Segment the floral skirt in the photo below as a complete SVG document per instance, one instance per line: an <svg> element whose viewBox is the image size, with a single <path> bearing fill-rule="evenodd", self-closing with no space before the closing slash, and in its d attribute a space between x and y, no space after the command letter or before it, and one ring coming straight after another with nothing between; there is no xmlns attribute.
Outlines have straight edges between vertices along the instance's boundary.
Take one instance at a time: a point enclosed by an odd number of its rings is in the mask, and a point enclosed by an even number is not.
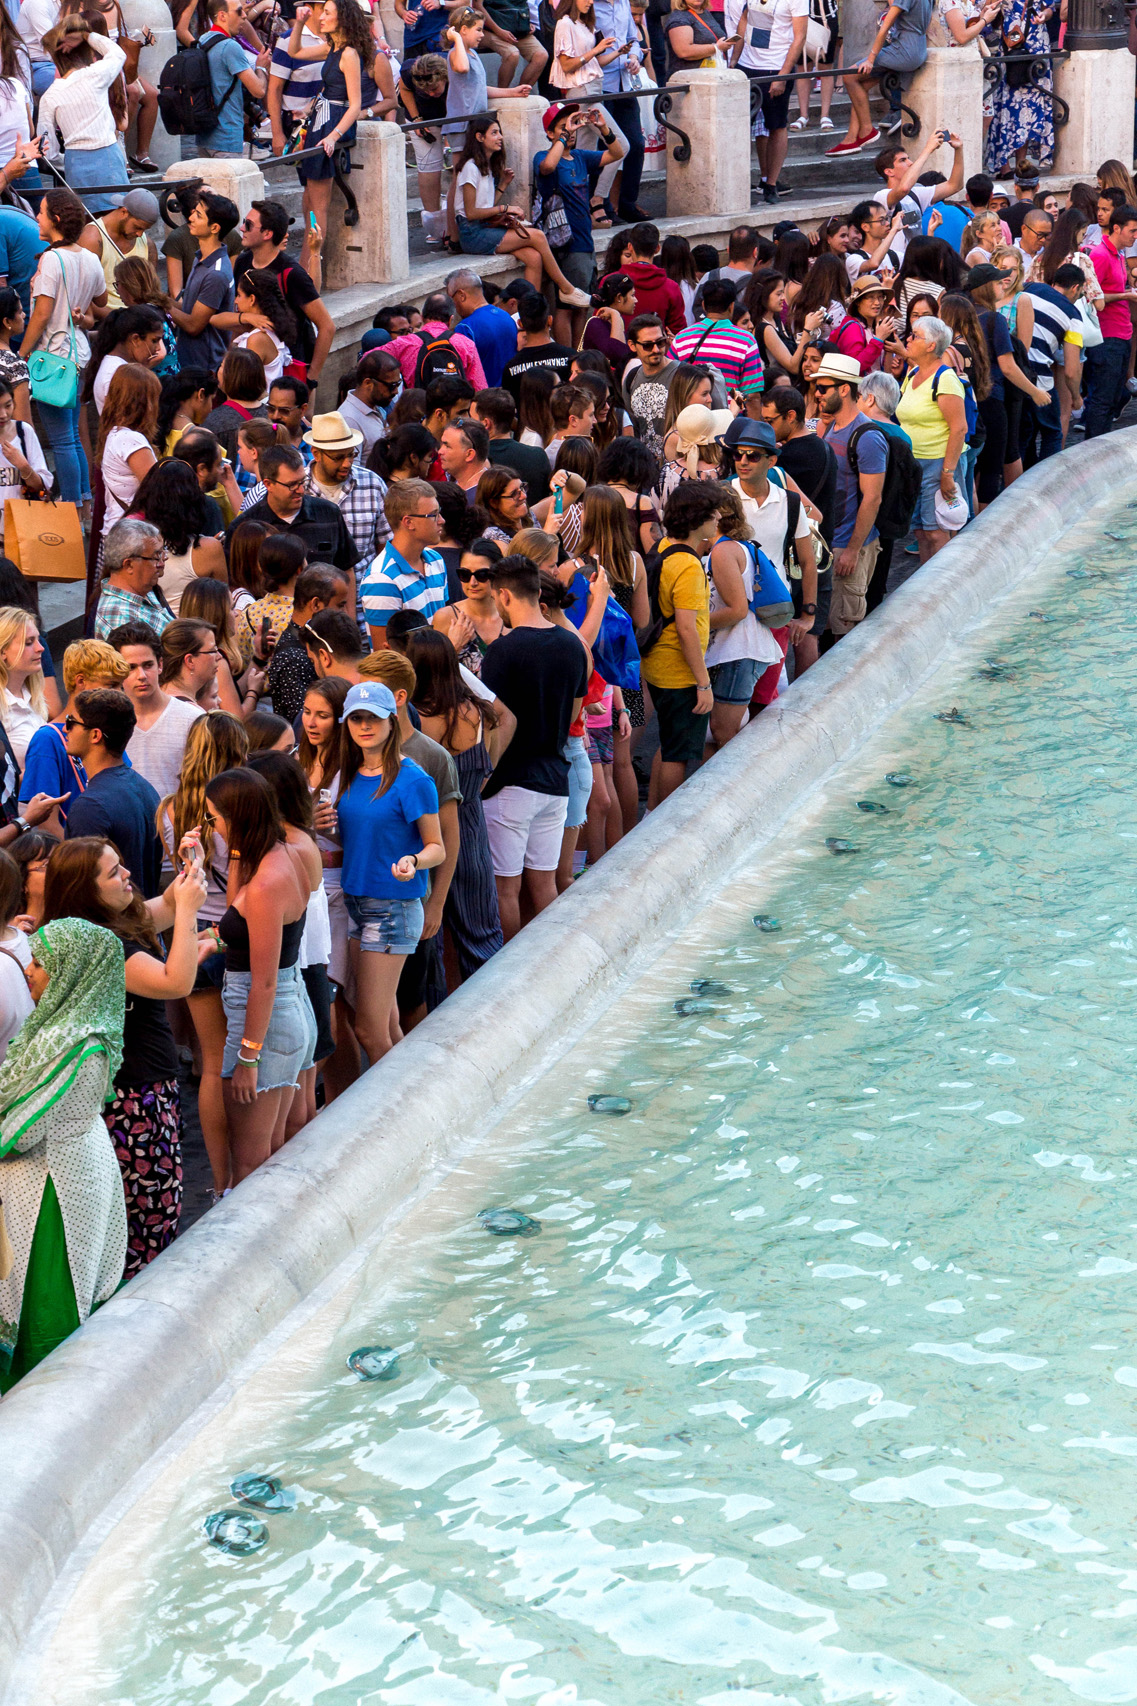
<svg viewBox="0 0 1137 1706"><path fill-rule="evenodd" d="M122 1175L127 1214L127 1250L124 1277L131 1278L173 1241L177 1233L182 1203L182 1176L179 1085L176 1079L116 1090L103 1116L113 1142Z"/></svg>

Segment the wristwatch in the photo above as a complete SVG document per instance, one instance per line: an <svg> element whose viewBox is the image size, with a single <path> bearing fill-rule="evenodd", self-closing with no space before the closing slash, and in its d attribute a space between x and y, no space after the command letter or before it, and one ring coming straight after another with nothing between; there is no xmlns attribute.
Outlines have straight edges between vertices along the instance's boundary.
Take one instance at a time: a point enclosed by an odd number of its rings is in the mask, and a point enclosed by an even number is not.
<svg viewBox="0 0 1137 1706"><path fill-rule="evenodd" d="M27 820L21 815L17 815L12 821L13 825L17 828L18 833L21 834L28 832L31 827Z"/></svg>
<svg viewBox="0 0 1137 1706"><path fill-rule="evenodd" d="M817 611L817 607L815 603L813 604L803 604L802 609L802 614L807 615L816 615Z"/></svg>

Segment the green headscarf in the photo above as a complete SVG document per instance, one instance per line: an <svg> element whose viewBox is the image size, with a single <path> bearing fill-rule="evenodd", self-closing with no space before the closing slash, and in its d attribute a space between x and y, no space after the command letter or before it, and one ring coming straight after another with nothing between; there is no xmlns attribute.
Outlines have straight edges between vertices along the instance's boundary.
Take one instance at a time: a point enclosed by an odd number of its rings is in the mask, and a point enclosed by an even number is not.
<svg viewBox="0 0 1137 1706"><path fill-rule="evenodd" d="M12 1042L0 1070L0 1157L8 1153L25 1129L66 1093L83 1061L102 1048L109 1058L108 1086L112 1083L122 1058L125 999L124 955L121 942L111 931L83 919L67 917L41 927L31 938L33 957L47 969L50 979L42 998Z"/></svg>

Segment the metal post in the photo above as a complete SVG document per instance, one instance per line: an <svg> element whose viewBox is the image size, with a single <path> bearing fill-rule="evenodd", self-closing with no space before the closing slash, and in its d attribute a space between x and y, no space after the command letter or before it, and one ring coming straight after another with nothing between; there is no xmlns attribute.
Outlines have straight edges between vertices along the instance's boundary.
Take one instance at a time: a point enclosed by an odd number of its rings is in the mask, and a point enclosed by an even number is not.
<svg viewBox="0 0 1137 1706"><path fill-rule="evenodd" d="M1068 20L1064 43L1066 49L1126 48L1128 39L1128 24L1123 0L1069 0Z"/></svg>

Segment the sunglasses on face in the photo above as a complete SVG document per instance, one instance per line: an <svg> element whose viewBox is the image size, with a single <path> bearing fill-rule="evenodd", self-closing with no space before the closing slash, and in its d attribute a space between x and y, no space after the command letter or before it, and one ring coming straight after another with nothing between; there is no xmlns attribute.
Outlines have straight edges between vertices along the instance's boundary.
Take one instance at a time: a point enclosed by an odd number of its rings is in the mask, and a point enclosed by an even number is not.
<svg viewBox="0 0 1137 1706"><path fill-rule="evenodd" d="M767 459L773 453L763 450L740 448L735 451L736 460L758 461Z"/></svg>
<svg viewBox="0 0 1137 1706"><path fill-rule="evenodd" d="M487 569L467 570L460 568L458 572L460 581L467 582L488 583L492 577L492 571Z"/></svg>
<svg viewBox="0 0 1137 1706"><path fill-rule="evenodd" d="M637 346L640 350L648 352L665 349L667 341L666 339L659 339L655 340L639 340Z"/></svg>
<svg viewBox="0 0 1137 1706"><path fill-rule="evenodd" d="M85 728L89 727L77 717L73 715L68 715L64 720L63 726L66 732L70 733L76 728Z"/></svg>
<svg viewBox="0 0 1137 1706"><path fill-rule="evenodd" d="M837 389L837 387L834 383L826 381L819 381L815 383L815 391L818 396L828 393Z"/></svg>

